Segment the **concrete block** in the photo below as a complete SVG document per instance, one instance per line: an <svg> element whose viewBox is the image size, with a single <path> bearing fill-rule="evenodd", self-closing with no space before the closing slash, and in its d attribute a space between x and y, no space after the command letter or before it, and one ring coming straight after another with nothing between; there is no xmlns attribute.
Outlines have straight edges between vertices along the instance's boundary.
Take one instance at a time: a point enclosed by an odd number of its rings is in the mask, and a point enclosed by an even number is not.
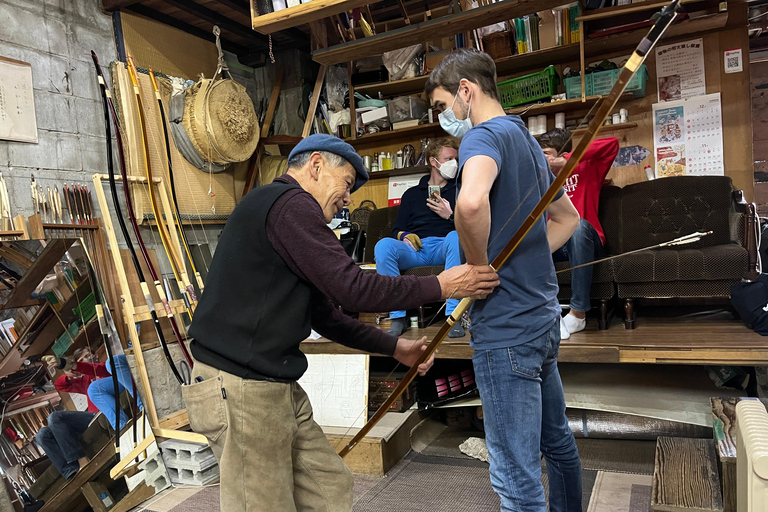
<svg viewBox="0 0 768 512"><path fill-rule="evenodd" d="M105 132L103 112L103 107L101 102L83 98L75 98L75 111L77 123L77 133L92 136L104 136Z"/></svg>
<svg viewBox="0 0 768 512"><path fill-rule="evenodd" d="M45 20L46 31L48 47L47 49L49 53L65 57L69 57L69 51L67 39L67 29L63 20L50 17L46 17Z"/></svg>
<svg viewBox="0 0 768 512"><path fill-rule="evenodd" d="M8 4L14 7L28 11L34 14L39 15L43 13L43 7L40 2L33 0L4 0L3 3Z"/></svg>
<svg viewBox="0 0 768 512"><path fill-rule="evenodd" d="M64 19L66 14L66 8L67 0L44 0L43 4L44 14L45 18L51 18ZM36 4L40 4L39 0Z"/></svg>
<svg viewBox="0 0 768 512"><path fill-rule="evenodd" d="M39 129L70 133L74 134L77 130L76 123L73 113L73 107L74 101L72 97L66 94L58 94L38 89L34 91L35 111L37 126Z"/></svg>
<svg viewBox="0 0 768 512"><path fill-rule="evenodd" d="M70 79L72 94L78 97L101 102L101 95L95 71L92 65L87 66L77 61L72 67L70 75ZM110 77L107 73L107 66L102 67L109 84ZM101 56L97 54L101 62Z"/></svg>
<svg viewBox="0 0 768 512"><path fill-rule="evenodd" d="M68 34L69 54L73 63L80 61L92 65L90 54L91 49L96 52L101 62L106 64L114 60L115 55L114 42L112 36L112 32L92 26L84 25L74 22L70 24L71 29ZM99 9L96 6L94 10Z"/></svg>
<svg viewBox="0 0 768 512"><path fill-rule="evenodd" d="M71 68L68 58L51 55L49 57L49 73L48 80L41 88L48 91L63 94L72 94L72 87L70 78ZM33 80L34 83L34 75Z"/></svg>
<svg viewBox="0 0 768 512"><path fill-rule="evenodd" d="M17 45L33 49L44 52L48 52L48 42L46 37L41 37L40 30L35 30L40 24L40 18L42 14L42 5L35 7L40 12L35 12L31 11L9 2L3 1L0 5L0 40L7 41L12 41ZM31 5L36 2L24 2Z"/></svg>
<svg viewBox="0 0 768 512"><path fill-rule="evenodd" d="M75 2L69 1L67 7L67 17L69 22L75 24L92 26L103 31L107 31L111 30L111 16L102 12L101 0L79 0Z"/></svg>
<svg viewBox="0 0 768 512"><path fill-rule="evenodd" d="M200 486L207 485L216 481L219 479L220 474L218 464L205 470L201 471L185 469L168 468L168 475L172 483L176 484Z"/></svg>
<svg viewBox="0 0 768 512"><path fill-rule="evenodd" d="M168 465L178 465L182 464L191 466L198 465L209 458L213 453L210 447L206 444L194 443L170 439L160 443L159 445L163 454L163 458Z"/></svg>
<svg viewBox="0 0 768 512"><path fill-rule="evenodd" d="M144 480L147 485L155 488L156 492L158 492L170 486L170 481L168 473L159 452L156 453L139 463L139 467L143 475Z"/></svg>
<svg viewBox="0 0 768 512"><path fill-rule="evenodd" d="M38 129L38 136L39 140L38 144L15 142L7 142L9 154L9 159L12 166L35 168L56 168L57 140L54 133ZM27 190L29 190L28 181L27 183ZM26 200L31 200L28 196Z"/></svg>
<svg viewBox="0 0 768 512"><path fill-rule="evenodd" d="M57 141L56 146L56 154L57 168L64 170L82 170L82 161L80 153L80 143L78 135L65 133L57 133L56 136Z"/></svg>
<svg viewBox="0 0 768 512"><path fill-rule="evenodd" d="M92 137L81 134L80 139L82 166L83 170L92 173L108 173L108 168L107 155L105 137ZM115 147L113 148L114 154L117 155ZM115 162L116 167L119 165Z"/></svg>
<svg viewBox="0 0 768 512"><path fill-rule="evenodd" d="M161 347L157 347L152 349L143 351L145 362L149 376L156 408L159 417L164 417L174 413L184 408L180 385L170 371L167 361ZM139 385L141 397L145 396L136 368L135 358L132 354L127 356L134 380ZM178 345L174 343L168 346L174 361L180 361L184 357ZM147 230L142 233L146 241L152 241L152 236ZM154 329L151 325L145 323L147 329ZM164 257L159 259L163 261Z"/></svg>

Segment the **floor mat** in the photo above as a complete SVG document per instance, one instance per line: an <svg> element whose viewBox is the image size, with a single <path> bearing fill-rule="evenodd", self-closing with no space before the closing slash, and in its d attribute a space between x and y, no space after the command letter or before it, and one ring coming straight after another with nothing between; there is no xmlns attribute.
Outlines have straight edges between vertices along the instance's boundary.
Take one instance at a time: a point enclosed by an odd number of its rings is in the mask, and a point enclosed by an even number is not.
<svg viewBox="0 0 768 512"><path fill-rule="evenodd" d="M642 475L606 472L600 471L597 475L588 509L588 512L651 512L652 475Z"/></svg>

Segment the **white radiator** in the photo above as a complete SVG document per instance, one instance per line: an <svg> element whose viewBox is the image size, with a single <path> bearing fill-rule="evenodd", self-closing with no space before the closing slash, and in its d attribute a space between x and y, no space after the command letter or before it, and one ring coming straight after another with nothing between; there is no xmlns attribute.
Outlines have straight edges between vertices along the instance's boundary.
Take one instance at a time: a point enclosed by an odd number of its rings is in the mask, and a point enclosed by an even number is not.
<svg viewBox="0 0 768 512"><path fill-rule="evenodd" d="M739 402L736 407L737 466L737 512L768 512L768 413L765 406L759 401L746 399Z"/></svg>

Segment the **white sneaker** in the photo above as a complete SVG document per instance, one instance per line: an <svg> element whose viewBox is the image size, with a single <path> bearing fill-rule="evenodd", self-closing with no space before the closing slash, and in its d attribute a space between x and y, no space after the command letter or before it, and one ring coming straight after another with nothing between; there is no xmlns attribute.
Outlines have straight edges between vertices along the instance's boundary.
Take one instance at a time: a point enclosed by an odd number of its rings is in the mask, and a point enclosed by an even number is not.
<svg viewBox="0 0 768 512"><path fill-rule="evenodd" d="M563 324L570 334L572 334L584 330L586 326L586 319L580 319L569 313L563 318L563 322L561 325L561 332Z"/></svg>
<svg viewBox="0 0 768 512"><path fill-rule="evenodd" d="M565 323L564 318L561 317L560 327L561 335L561 340L569 339L570 335L570 334Z"/></svg>

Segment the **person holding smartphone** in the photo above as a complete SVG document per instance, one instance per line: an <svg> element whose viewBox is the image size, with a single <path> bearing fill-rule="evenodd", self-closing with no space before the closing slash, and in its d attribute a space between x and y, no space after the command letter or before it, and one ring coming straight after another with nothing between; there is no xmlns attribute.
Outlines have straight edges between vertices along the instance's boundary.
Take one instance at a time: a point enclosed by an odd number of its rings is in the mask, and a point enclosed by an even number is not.
<svg viewBox="0 0 768 512"><path fill-rule="evenodd" d="M426 150L426 156L431 168L430 174L422 178L418 185L409 189L403 194L391 237L380 240L375 247L375 258L377 273L390 276L400 275L401 271L420 266L437 266L444 265L446 269L460 265L459 241L454 225L454 211L456 195L456 176L458 168L458 143L452 138L437 138L430 142ZM410 326L404 310L390 311L391 326L388 332L399 337ZM456 322L448 337L463 337L465 333L460 321ZM447 299L445 313L449 316L458 304L457 299Z"/></svg>

